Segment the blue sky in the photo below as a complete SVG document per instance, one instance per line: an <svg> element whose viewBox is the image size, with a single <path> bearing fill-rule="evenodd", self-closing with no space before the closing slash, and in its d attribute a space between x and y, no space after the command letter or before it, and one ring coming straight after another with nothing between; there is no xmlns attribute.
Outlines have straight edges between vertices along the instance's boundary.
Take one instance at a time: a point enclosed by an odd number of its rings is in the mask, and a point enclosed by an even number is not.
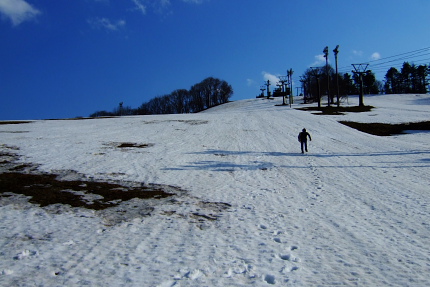
<svg viewBox="0 0 430 287"><path fill-rule="evenodd" d="M54 0L0 0L0 91L1 97L0 120L65 118L88 115L98 110L112 111L121 102L134 108L154 97L168 94L177 89L187 89L209 76L217 77L230 83L235 91L232 100L255 98L264 80L273 79L292 68L294 82L298 87L300 77L308 67L324 65L323 48L329 45L330 61L334 66L333 48L339 44L339 67L342 72L351 72L353 63L373 62L378 80L382 80L388 68L377 64L401 54L399 61L388 63L400 68L403 61L430 64L430 35L430 1L426 0L289 0ZM424 48L424 53L413 56L411 52Z"/></svg>

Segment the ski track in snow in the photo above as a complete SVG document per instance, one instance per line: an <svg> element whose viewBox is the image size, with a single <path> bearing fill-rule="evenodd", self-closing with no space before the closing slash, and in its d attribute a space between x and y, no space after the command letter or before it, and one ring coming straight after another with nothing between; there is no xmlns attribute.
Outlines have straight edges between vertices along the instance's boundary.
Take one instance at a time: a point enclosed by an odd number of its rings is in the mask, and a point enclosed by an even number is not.
<svg viewBox="0 0 430 287"><path fill-rule="evenodd" d="M365 97L365 103L378 107L370 112L340 116L322 116L275 105L283 100L252 99L234 102L198 114L130 117L73 121L37 121L30 124L0 125L0 147L3 151L17 146L21 161L37 164L40 171L59 173L72 178L82 176L95 179L163 184L179 187L186 191L179 195L156 203L150 216L136 216L111 224L97 212L82 209L42 208L21 201L12 203L0 200L0 286L306 286L430 286L429 170L429 133L384 137L368 135L339 124L336 120L348 120L365 122L396 122L428 120L430 95L389 95ZM304 126L312 135L308 153L301 155L297 135ZM116 148L122 142L149 144L146 148ZM232 205L221 209L223 203ZM351 96L350 103L358 100Z"/></svg>

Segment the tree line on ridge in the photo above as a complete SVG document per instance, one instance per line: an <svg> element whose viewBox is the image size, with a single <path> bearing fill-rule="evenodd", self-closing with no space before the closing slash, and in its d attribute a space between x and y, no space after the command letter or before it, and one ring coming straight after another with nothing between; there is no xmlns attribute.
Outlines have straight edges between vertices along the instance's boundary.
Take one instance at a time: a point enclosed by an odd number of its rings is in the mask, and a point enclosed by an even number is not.
<svg viewBox="0 0 430 287"><path fill-rule="evenodd" d="M169 114L196 113L215 106L225 103L227 103L233 94L233 87L225 81L213 77L209 77L198 83L192 86L189 90L185 89L178 89L166 95L155 97L135 109L127 106L125 107L121 104L111 112L105 111L98 111L90 115L90 117L115 116L128 115L146 115Z"/></svg>

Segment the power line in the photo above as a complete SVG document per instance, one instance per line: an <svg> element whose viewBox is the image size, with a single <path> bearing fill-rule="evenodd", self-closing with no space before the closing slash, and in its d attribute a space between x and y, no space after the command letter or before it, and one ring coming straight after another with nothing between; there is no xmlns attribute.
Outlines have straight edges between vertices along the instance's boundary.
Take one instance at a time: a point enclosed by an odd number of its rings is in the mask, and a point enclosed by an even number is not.
<svg viewBox="0 0 430 287"><path fill-rule="evenodd" d="M426 54L430 54L430 48L430 47L426 47L428 48L424 48L408 52L396 55L383 58L382 58L375 60L369 61L369 63L380 61L396 57L405 55L409 55L407 57L403 57L399 59L405 59L415 55L419 54L423 52L429 52L429 53Z"/></svg>
<svg viewBox="0 0 430 287"><path fill-rule="evenodd" d="M374 60L369 61L365 62L371 64L371 70L376 70L373 68L378 68L387 67L382 65L390 63L400 62L400 63L396 65L400 65L407 60L412 60L415 58L430 55L430 47L425 47L427 48L424 48L399 54ZM338 69L342 72L348 71L350 70L350 66L345 66ZM419 62L428 60L428 58L424 59L416 59L414 62L420 61ZM389 64L392 65L394 64Z"/></svg>
<svg viewBox="0 0 430 287"><path fill-rule="evenodd" d="M374 64L370 64L373 66L377 66L376 67L384 64L396 62L400 61L403 62L406 60L410 60L415 58L416 57L420 57L430 55L430 53L426 53L428 54L424 54L415 56L405 57L399 58L384 62Z"/></svg>
<svg viewBox="0 0 430 287"><path fill-rule="evenodd" d="M380 66L374 67L372 66L371 70L374 72L377 72L386 71L391 68L402 67L404 62L399 62L399 63L392 65L394 64ZM430 63L430 58L426 58L428 59L423 59L418 62L417 61L413 61L413 64L418 65L428 65L429 61Z"/></svg>

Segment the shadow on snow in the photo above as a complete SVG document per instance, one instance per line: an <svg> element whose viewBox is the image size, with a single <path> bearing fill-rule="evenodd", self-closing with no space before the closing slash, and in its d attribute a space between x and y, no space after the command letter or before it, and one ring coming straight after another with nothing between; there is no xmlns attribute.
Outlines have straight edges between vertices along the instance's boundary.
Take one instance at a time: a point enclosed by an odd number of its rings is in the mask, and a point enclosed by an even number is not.
<svg viewBox="0 0 430 287"><path fill-rule="evenodd" d="M343 153L321 154L308 153L302 154L299 152L295 153L275 152L236 151L218 150L205 150L207 151L188 153L198 155L211 155L227 159L233 157L245 156L254 157L284 157L287 159L293 157L330 158L351 157L369 157L392 156L396 157L406 155L429 155L430 151L422 151L418 150L406 151L387 151L367 153ZM231 161L213 160L206 160L193 162L189 164L174 168L165 168L162 170L206 170L230 172L241 170L261 170L265 171L275 167L286 168L309 168L308 164L300 165L281 165L276 166L273 162L267 161L255 160L248 163L236 163ZM392 162L378 162L381 164L390 164L386 166L381 166L377 164L373 165L327 165L315 166L322 168L425 168L430 166L422 164L430 162L430 158L422 158L415 161L407 163L402 161ZM399 164L394 167L393 164ZM418 165L411 165L413 163Z"/></svg>

